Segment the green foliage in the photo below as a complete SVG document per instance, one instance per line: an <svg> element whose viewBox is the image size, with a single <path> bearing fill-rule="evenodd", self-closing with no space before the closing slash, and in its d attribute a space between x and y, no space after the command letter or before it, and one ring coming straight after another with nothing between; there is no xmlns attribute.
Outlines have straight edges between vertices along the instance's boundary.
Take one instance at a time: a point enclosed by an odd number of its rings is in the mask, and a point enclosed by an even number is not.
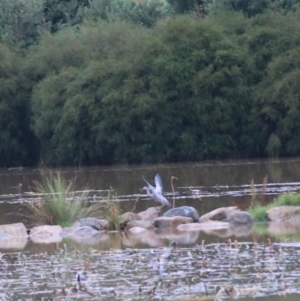
<svg viewBox="0 0 300 301"><path fill-rule="evenodd" d="M299 8L300 0L212 0L212 3L209 3L207 10L209 14L217 14L221 12L228 11L233 11L240 12L248 17L252 17L258 14L261 14L267 11L274 11L279 12L282 14L286 14Z"/></svg>
<svg viewBox="0 0 300 301"><path fill-rule="evenodd" d="M141 1L125 0L92 0L89 2L89 6L81 6L77 14L77 18L82 20L89 21L95 21L100 19L109 21L113 21L117 19L121 20L125 20L131 22L141 25L149 27L153 26L157 21L169 15L170 15L170 8L165 1L161 0L145 0Z"/></svg>
<svg viewBox="0 0 300 301"><path fill-rule="evenodd" d="M271 1L272 0L213 0L212 4L209 5L209 9L208 9L210 13L216 13L224 11L234 11L241 12L247 16L250 17L262 12L267 8Z"/></svg>
<svg viewBox="0 0 300 301"><path fill-rule="evenodd" d="M266 150L272 156L289 156L298 154L300 150L300 144L295 134L300 130L300 120L299 122L300 112L299 102L300 92L298 82L300 78L299 68L300 60L299 50L300 38L297 28L299 29L298 18L296 15L289 16L289 22L286 22L286 17L274 14L277 20L274 25L273 29L273 36L269 41L270 45L269 47L270 59L265 70L265 74L257 88L257 98L258 102L256 107L262 126L262 133L267 141Z"/></svg>
<svg viewBox="0 0 300 301"><path fill-rule="evenodd" d="M66 25L73 25L77 23L76 17L78 10L82 7L89 6L89 0L45 0L43 4L43 11L44 17L47 23L51 24L51 32L55 32L59 29Z"/></svg>
<svg viewBox="0 0 300 301"><path fill-rule="evenodd" d="M300 76L299 69L300 37L298 0L233 1L229 0L191 2L171 1L167 3L158 0L148 1L99 0L31 1L14 0L0 4L0 26L2 43L0 49L0 143L1 166L36 164L39 160L51 165L81 165L127 163L146 163L244 157L285 156L296 156L300 154L300 144L297 134L300 130L299 85ZM3 10L7 5L7 13L1 13L1 4ZM15 16L21 20L16 27ZM8 49L3 43L8 43L12 46ZM177 15L173 11L186 14Z"/></svg>
<svg viewBox="0 0 300 301"><path fill-rule="evenodd" d="M196 11L202 15L206 13L206 11L207 5L212 1L210 0L167 0L167 1L171 6L176 13L181 14L188 12L195 11Z"/></svg>
<svg viewBox="0 0 300 301"><path fill-rule="evenodd" d="M0 3L0 41L2 41L18 47L27 47L32 44L36 43L42 31L47 29L47 22L45 22L42 9L43 9L43 1L39 0L2 0Z"/></svg>
<svg viewBox="0 0 300 301"><path fill-rule="evenodd" d="M291 193L285 193L279 196L279 197L275 199L274 204L275 202L276 206L299 206L300 202L300 194L298 193L295 194Z"/></svg>
<svg viewBox="0 0 300 301"><path fill-rule="evenodd" d="M63 164L132 163L223 158L233 152L239 153L239 144L237 140L244 128L247 121L234 113L238 110L241 115L246 113L250 104L249 91L249 78L244 78L243 73L251 74L251 63L247 58L248 52L240 48L235 40L222 37L222 28L215 25L213 20L200 20L187 16L174 18L158 25L153 32L142 28L137 28L120 21L111 23L99 22L94 24L92 29L88 23L69 45L85 45L84 41L89 39L90 43L85 48L87 53L92 53L93 57L85 57L86 63L80 68L74 64L70 69L69 59L64 61L64 49L60 49L60 53L56 53L54 49L44 51L40 48L46 56L39 61L51 62L50 67L55 65L56 73L48 76L36 86L33 96L34 129L42 144L42 161L51 164ZM46 36L40 45L48 44ZM57 39L67 34L62 30ZM68 28L68 36L74 36ZM181 118L177 118L180 111Z"/></svg>
<svg viewBox="0 0 300 301"><path fill-rule="evenodd" d="M103 206L99 203L89 203L86 199L89 194L88 188L80 189L81 192L76 194L75 189L74 181L68 181L62 177L60 173L55 173L51 172L42 173L42 182L35 182L36 193L40 194L40 200L24 205L28 211L28 217L37 224L60 225L63 227L71 226L75 221L85 217L98 217L102 214Z"/></svg>
<svg viewBox="0 0 300 301"><path fill-rule="evenodd" d="M262 206L256 206L256 207L249 209L249 212L253 218L255 222L265 222L266 220L266 213L269 208L270 207Z"/></svg>
<svg viewBox="0 0 300 301"><path fill-rule="evenodd" d="M29 102L30 92L27 86L27 80L20 73L22 62L19 56L14 52L4 45L0 43L0 166L5 167L25 165L31 165L36 163L36 157L38 149L33 133L30 128L30 104Z"/></svg>
<svg viewBox="0 0 300 301"><path fill-rule="evenodd" d="M266 212L271 208L277 207L280 206L299 206L300 204L300 195L299 193L295 194L291 193L284 193L276 198L273 202L265 206L258 204L257 203L254 207L250 208L249 213L251 214L255 221L260 222L266 221Z"/></svg>

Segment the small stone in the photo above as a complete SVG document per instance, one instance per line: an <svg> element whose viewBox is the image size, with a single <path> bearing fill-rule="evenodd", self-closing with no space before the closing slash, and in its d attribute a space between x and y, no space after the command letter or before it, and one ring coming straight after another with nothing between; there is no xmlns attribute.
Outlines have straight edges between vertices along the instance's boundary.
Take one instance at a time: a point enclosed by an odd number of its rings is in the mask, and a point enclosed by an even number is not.
<svg viewBox="0 0 300 301"><path fill-rule="evenodd" d="M183 206L179 207L170 209L163 214L163 216L168 217L170 217L179 216L192 218L193 222L197 222L199 218L199 214L197 210L195 208L188 206Z"/></svg>

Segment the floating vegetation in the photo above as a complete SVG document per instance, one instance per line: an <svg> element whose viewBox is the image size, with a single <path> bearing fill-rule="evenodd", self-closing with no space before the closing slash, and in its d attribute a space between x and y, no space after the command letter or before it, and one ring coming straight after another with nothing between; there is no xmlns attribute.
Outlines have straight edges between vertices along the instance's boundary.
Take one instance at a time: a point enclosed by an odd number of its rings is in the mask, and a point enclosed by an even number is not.
<svg viewBox="0 0 300 301"><path fill-rule="evenodd" d="M204 298L222 300L232 297L236 298L248 296L257 297L299 293L300 276L300 243L274 243L270 240L264 243L230 241L229 240L223 243L213 244L202 244L187 248L177 246L153 249L120 249L105 251L101 251L91 248L84 252L64 246L51 253L39 253L35 254L13 253L0 254L1 291L0 300L22 300L35 297L59 300L65 298L82 298L86 300L143 300L147 298L169 300L187 300L187 298Z"/></svg>

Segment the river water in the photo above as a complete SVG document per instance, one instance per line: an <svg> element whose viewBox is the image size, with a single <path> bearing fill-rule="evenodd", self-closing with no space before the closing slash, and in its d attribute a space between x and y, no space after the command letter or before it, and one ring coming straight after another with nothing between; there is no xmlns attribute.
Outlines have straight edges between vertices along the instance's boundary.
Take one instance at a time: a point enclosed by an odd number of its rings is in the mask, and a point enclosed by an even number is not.
<svg viewBox="0 0 300 301"><path fill-rule="evenodd" d="M84 300L131 300L157 299L172 300L212 300L217 293L220 300L240 297L248 301L247 296L256 297L260 301L294 301L300 298L299 280L300 272L300 235L296 228L281 232L279 227L267 225L256 225L240 234L223 231L201 232L192 232L181 236L177 233L170 233L170 240L160 236L148 237L141 235L126 237L121 233L109 233L101 236L97 242L92 244L84 244L65 239L55 244L41 244L26 240L10 247L0 242L0 271L7 281L0 281L0 300L35 300L48 297L63 301L69 293L64 292L74 284L74 274L80 270L90 271L89 293L75 297ZM248 206L255 186L255 193L268 201L284 192L300 192L300 158L295 159L273 160L217 161L197 163L102 167L102 166L59 169L61 173L67 180L75 180L78 190L88 187L94 196L94 200L104 200L111 189L121 202L121 212L130 211L139 197L135 211L139 212L157 204L148 198L141 189L144 185L142 175L151 183L158 172L162 179L166 198L177 206L187 205L195 207L201 215L219 207L233 205ZM0 224L23 222L29 229L32 222L17 214L21 204L34 198L34 181L41 180L41 169L15 168L0 170ZM170 251L169 243L172 239L178 241L178 246ZM112 268L105 267L105 261L110 261ZM227 239L236 240L235 245L229 244ZM36 270L42 268L45 272L36 274ZM171 177L177 177L173 182L173 189L171 183ZM1 296L1 286L6 294ZM144 276L139 276L138 267ZM32 299L26 299L25 295L30 295ZM136 268L130 264L135 262ZM224 284L235 287L229 288ZM98 287L99 280L102 287ZM249 287L254 289L248 292Z"/></svg>

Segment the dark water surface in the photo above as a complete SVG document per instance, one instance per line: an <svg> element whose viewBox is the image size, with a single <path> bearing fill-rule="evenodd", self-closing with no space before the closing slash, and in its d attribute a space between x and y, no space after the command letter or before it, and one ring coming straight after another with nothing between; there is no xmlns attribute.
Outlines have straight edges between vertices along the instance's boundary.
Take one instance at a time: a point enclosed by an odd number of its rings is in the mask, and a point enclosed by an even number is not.
<svg viewBox="0 0 300 301"><path fill-rule="evenodd" d="M46 297L55 300L184 300L228 300L239 298L249 301L254 299L260 301L295 301L300 299L300 229L282 229L277 225L258 225L248 229L220 230L183 233L174 229L168 233L158 233L152 236L143 234L125 235L121 233L107 233L99 235L96 241L82 243L66 238L55 244L43 244L21 239L9 245L0 242L0 272L3 277L0 281L0 300L41 300ZM107 196L109 189L113 189L120 201L122 212L130 211L138 197L140 198L135 211L139 212L157 204L145 196L141 189L144 185L142 175L152 184L155 173L159 173L163 181L166 198L177 206L188 205L197 208L201 215L219 207L249 203L251 196L251 181L255 182L255 192L261 194L263 179L267 184L264 194L265 199L271 199L281 193L289 191L296 192L300 191L300 159L253 161L228 161L181 164L73 168L59 169L68 180L76 179L76 184L79 190L86 186L93 191L94 200L104 200ZM29 221L18 215L12 214L19 209L20 203L29 201L35 197L32 193L34 189L33 181L40 180L40 171L36 169L0 169L0 224L23 221L29 228ZM79 289L76 280L77 272L88 278L85 283L87 288ZM179 181L173 181L175 190L173 194L170 180L172 176L177 177ZM171 241L177 241L177 248L170 247Z"/></svg>

